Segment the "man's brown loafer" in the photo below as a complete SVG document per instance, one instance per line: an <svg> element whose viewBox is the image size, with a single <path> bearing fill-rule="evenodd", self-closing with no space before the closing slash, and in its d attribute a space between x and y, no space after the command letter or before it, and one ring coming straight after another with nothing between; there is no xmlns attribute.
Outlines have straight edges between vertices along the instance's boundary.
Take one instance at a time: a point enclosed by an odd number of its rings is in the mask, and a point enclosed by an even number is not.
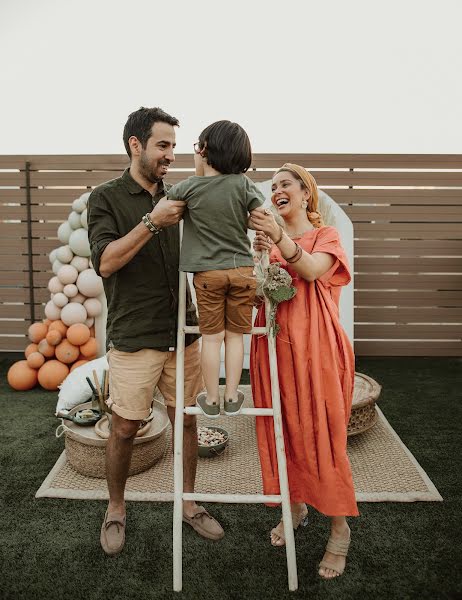
<svg viewBox="0 0 462 600"><path fill-rule="evenodd" d="M115 556L121 552L125 543L125 530L126 516L123 517L115 515L109 518L107 509L106 511L101 530L101 535L100 537L101 545L105 553L109 556Z"/></svg>
<svg viewBox="0 0 462 600"><path fill-rule="evenodd" d="M183 513L183 521L187 523L200 535L205 538L213 540L218 540L224 537L224 531L220 524L207 512L205 508L201 506L198 510L192 517L189 517Z"/></svg>

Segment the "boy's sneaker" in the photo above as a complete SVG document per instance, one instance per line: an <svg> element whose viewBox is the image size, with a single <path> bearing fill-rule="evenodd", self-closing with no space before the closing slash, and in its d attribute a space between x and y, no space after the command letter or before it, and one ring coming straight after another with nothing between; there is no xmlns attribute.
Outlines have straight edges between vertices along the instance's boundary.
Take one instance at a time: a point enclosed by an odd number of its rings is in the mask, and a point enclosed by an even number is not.
<svg viewBox="0 0 462 600"><path fill-rule="evenodd" d="M231 416L238 415L241 411L242 406L244 402L244 394L241 390L237 390L237 400L228 399L228 400L224 399L224 412L227 416Z"/></svg>
<svg viewBox="0 0 462 600"><path fill-rule="evenodd" d="M207 398L207 392L202 392L197 396L196 400L196 404L202 411L204 415L210 418L219 418L220 414L220 407L219 403L208 404L206 400Z"/></svg>

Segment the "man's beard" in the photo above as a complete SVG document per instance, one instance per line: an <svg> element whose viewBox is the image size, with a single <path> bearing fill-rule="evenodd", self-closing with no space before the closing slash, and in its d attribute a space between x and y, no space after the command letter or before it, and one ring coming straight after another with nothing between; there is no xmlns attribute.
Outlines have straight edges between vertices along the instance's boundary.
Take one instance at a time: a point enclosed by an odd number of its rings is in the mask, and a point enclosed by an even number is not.
<svg viewBox="0 0 462 600"><path fill-rule="evenodd" d="M151 183L155 184L161 182L163 179L164 175L158 176L154 173L151 167L149 162L146 158L146 155L143 151L140 156L140 160L139 165L140 171L143 177ZM158 166L164 165L169 166L170 162L165 160L157 162Z"/></svg>

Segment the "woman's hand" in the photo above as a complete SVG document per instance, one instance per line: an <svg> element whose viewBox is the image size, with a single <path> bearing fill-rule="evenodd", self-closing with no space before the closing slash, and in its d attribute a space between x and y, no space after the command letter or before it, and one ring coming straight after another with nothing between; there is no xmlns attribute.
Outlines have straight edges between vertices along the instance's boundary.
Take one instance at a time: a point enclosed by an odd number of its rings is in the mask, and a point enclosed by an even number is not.
<svg viewBox="0 0 462 600"><path fill-rule="evenodd" d="M253 243L253 247L254 251L259 252L270 250L273 244L271 239L267 235L260 231L257 231Z"/></svg>
<svg viewBox="0 0 462 600"><path fill-rule="evenodd" d="M268 236L273 240L277 240L280 236L280 227L269 209L260 207L261 208L252 210L250 216L250 220L252 224L252 228L258 232L262 232Z"/></svg>

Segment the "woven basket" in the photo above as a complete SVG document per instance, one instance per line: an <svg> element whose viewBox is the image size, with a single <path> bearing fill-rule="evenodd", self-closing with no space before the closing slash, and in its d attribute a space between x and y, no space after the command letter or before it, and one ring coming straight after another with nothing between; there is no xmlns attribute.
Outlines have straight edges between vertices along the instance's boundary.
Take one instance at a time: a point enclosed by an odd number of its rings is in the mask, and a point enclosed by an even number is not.
<svg viewBox="0 0 462 600"><path fill-rule="evenodd" d="M96 435L94 427L80 427L71 423L70 427L66 429L65 442L66 457L69 463L76 471L85 476L99 478L106 478L105 463L105 456L107 440ZM129 476L140 473L150 468L164 455L167 445L167 430L169 422L165 408L161 403L154 401L153 409L155 416L148 431L142 436L135 438L129 472ZM87 407L87 403L74 408L71 413Z"/></svg>
<svg viewBox="0 0 462 600"><path fill-rule="evenodd" d="M359 434L371 428L377 421L377 413L375 408L375 404L381 392L381 386L372 378L360 373L355 373L354 389L351 413L347 430L347 435L351 436Z"/></svg>

